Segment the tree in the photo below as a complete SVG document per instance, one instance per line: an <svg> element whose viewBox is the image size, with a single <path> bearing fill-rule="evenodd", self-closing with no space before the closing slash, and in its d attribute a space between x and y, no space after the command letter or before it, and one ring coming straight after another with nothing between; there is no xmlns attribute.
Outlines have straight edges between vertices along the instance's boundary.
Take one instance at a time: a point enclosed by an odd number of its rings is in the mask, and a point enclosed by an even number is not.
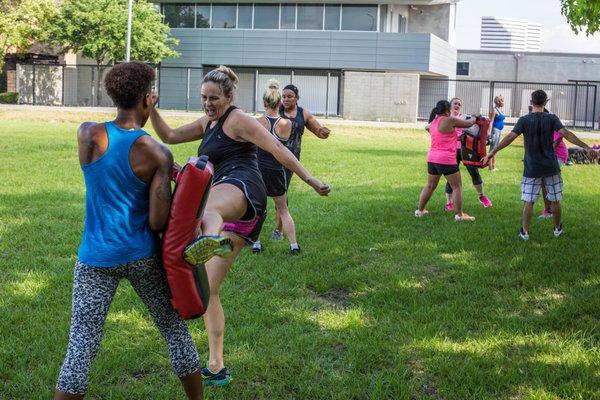
<svg viewBox="0 0 600 400"><path fill-rule="evenodd" d="M567 19L572 29L576 34L585 31L588 36L600 31L600 0L561 0L561 12Z"/></svg>
<svg viewBox="0 0 600 400"><path fill-rule="evenodd" d="M0 0L0 70L3 68L5 55L9 52L22 52L26 50L36 41L44 41L47 36L47 26L48 22L54 15L55 9L53 0Z"/></svg>
<svg viewBox="0 0 600 400"><path fill-rule="evenodd" d="M52 43L62 46L64 52L71 50L94 60L98 66L124 59L126 50L127 0L65 0L60 6L58 13L52 22L51 37ZM133 7L131 50L132 59L154 63L159 63L163 58L174 57L180 55L172 48L179 43L176 39L169 37L169 27L162 22L162 16L153 5L144 0L135 0Z"/></svg>

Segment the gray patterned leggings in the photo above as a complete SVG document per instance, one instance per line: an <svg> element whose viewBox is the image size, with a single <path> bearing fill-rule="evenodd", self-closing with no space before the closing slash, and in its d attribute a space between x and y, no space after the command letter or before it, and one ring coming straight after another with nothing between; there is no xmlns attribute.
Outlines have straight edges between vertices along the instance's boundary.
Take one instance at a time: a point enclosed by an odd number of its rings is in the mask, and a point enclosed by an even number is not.
<svg viewBox="0 0 600 400"><path fill-rule="evenodd" d="M170 303L167 282L159 260L156 255L113 268L95 268L76 262L73 290L71 325L67 353L58 377L57 390L72 394L85 394L90 367L99 347L108 310L120 280L124 278L128 279L136 292L148 309L152 318L168 345L172 366L178 376L187 375L198 370L200 365L197 350L185 324L178 316Z"/></svg>

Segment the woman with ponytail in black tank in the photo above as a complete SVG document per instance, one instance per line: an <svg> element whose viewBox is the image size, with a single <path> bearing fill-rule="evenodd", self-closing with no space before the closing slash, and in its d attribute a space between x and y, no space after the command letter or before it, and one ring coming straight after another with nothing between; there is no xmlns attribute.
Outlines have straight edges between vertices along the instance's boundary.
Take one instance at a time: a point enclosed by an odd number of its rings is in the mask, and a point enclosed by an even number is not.
<svg viewBox="0 0 600 400"><path fill-rule="evenodd" d="M330 192L329 186L311 176L288 149L254 119L232 105L238 78L228 67L222 66L205 74L201 88L201 99L206 115L189 124L173 129L167 125L155 109L151 114L152 125L163 142L173 144L202 140L197 155L207 155L214 167L213 184L206 203L201 223L198 229L199 237L185 249L184 258L193 265L205 263L210 286L210 302L204 318L209 344L209 364L201 371L205 385L227 385L231 379L223 360L224 314L219 295L220 285L244 244L250 244L257 240L266 207L266 190L258 167L257 147L270 153L283 165L294 172L320 195L325 196Z"/></svg>
<svg viewBox="0 0 600 400"><path fill-rule="evenodd" d="M285 86L282 92L282 103L279 109L279 114L282 118L289 119L292 123L292 133L286 144L286 146L295 156L299 161L301 150L301 142L305 127L320 139L327 139L330 134L330 130L320 124L310 111L297 105L300 98L298 88L292 84ZM281 240L283 225L279 214L276 215L276 226L272 236L275 240ZM293 175L293 172L286 168L286 180L288 188ZM287 206L288 202L287 195L284 195L284 200ZM292 250L294 255L301 250L298 246L296 251ZM288 238L292 244L291 238Z"/></svg>
<svg viewBox="0 0 600 400"><path fill-rule="evenodd" d="M283 166L269 153L259 149L258 156L259 168L266 186L267 196L273 198L275 204L276 214L276 219L282 222L282 226L283 232L290 242L290 250L293 255L298 254L300 248L296 240L296 234L294 221L289 212L285 195L289 185L287 181L288 174ZM278 113L278 109L281 102L281 93L279 90L279 82L271 80L267 89L263 95L263 102L265 110L265 114L257 119L273 136L283 144L287 145L292 133L292 122L288 119L280 117ZM252 250L256 253L262 251L262 245L259 239L253 245Z"/></svg>

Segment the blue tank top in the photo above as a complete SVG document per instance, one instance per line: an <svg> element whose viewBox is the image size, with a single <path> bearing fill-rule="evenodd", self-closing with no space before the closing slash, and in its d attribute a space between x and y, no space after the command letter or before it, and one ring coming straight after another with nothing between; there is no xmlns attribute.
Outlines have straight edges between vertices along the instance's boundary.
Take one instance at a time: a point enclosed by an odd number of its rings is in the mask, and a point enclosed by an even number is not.
<svg viewBox="0 0 600 400"><path fill-rule="evenodd" d="M258 158L259 166L263 168L272 169L281 169L282 166L271 153L265 151L258 147ZM269 132L284 145L288 144L287 143L288 139L284 139L278 136L275 131L277 123L281 120L281 117L273 117L265 115L265 117L269 123Z"/></svg>
<svg viewBox="0 0 600 400"><path fill-rule="evenodd" d="M86 206L84 228L78 254L79 261L84 264L97 267L114 267L153 255L157 250L156 238L149 228L149 186L134 174L129 161L130 150L136 140L147 133L142 130L128 131L117 126L112 122L105 122L108 139L108 147L103 155L94 162L82 166L86 187Z"/></svg>
<svg viewBox="0 0 600 400"><path fill-rule="evenodd" d="M501 131L504 127L505 123L505 114L500 111L498 107L495 108L496 114L493 123L493 127Z"/></svg>

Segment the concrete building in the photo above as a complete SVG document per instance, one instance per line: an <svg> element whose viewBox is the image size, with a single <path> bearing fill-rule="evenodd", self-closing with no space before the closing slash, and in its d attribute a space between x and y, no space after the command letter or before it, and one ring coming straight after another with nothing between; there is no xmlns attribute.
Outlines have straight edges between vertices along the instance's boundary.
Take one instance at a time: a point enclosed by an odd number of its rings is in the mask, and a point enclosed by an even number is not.
<svg viewBox="0 0 600 400"><path fill-rule="evenodd" d="M481 22L481 39L480 48L483 50L506 51L518 51L537 52L541 51L541 24L532 22L522 19L505 18L497 17L483 16Z"/></svg>
<svg viewBox="0 0 600 400"><path fill-rule="evenodd" d="M260 98L268 80L273 77L285 85L292 82L300 88L302 104L315 113L362 119L412 122L416 120L420 77L454 78L456 73L455 24L457 0L398 0L385 2L377 0L349 0L329 3L307 2L238 2L198 3L182 0L157 0L174 37L180 40L177 50L182 56L163 61L160 76L161 108L199 108L199 86L204 70L220 64L232 67L240 75L236 104L247 111L262 111Z"/></svg>

